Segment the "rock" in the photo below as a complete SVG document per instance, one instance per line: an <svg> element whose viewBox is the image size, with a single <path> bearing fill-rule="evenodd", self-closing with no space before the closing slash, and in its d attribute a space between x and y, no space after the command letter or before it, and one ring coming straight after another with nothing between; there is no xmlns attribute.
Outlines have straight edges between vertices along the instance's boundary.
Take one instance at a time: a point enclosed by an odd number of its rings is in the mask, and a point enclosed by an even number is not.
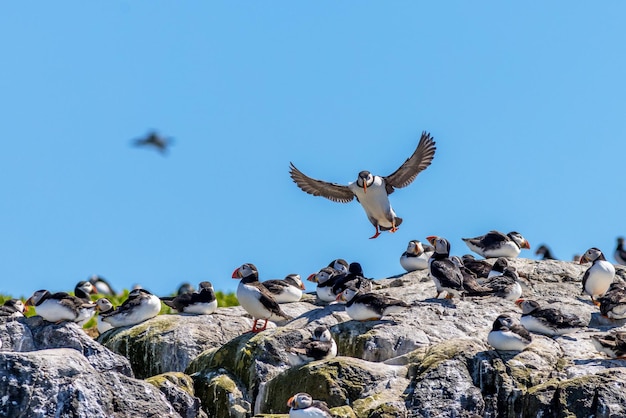
<svg viewBox="0 0 626 418"><path fill-rule="evenodd" d="M146 382L150 383L158 388L165 396L168 401L182 418L207 418L207 416L200 408L200 400L194 394L193 380L188 376L182 373L171 372L147 378Z"/></svg>
<svg viewBox="0 0 626 418"><path fill-rule="evenodd" d="M29 352L0 352L0 393L3 394L0 400L0 416L9 417L73 417L82 418L105 417L180 417L155 387L147 383L113 371L100 371L95 369L80 352L74 349L60 348L62 349L47 349Z"/></svg>

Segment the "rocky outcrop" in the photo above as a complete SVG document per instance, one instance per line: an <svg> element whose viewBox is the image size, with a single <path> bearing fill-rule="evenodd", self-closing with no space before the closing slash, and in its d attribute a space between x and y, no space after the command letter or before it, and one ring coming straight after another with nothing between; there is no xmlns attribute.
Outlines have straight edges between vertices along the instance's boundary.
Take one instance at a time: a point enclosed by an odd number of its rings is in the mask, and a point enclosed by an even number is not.
<svg viewBox="0 0 626 418"><path fill-rule="evenodd" d="M470 297L460 300L435 299L435 287L424 270L375 281L374 290L405 301L411 305L405 312L376 321L360 322L350 320L341 304L319 305L310 294L302 302L282 305L294 319L257 334L249 333L253 322L240 307L222 308L210 316L163 315L133 327L109 331L98 339L106 348L93 341L70 336L81 331L73 324L43 324L39 330L36 317L0 327L0 338L8 343L10 350L27 352L1 353L12 356L31 355L65 337L76 360L54 375L58 379L85 374L68 368L76 362L99 372L117 385L125 379L139 385L149 385L156 407L163 401L173 416L247 417L257 414L279 416L288 412L287 399L297 392L307 391L315 398L326 401L337 417L447 417L626 416L626 396L622 389L626 383L626 360L608 359L594 348L589 336L624 326L625 321L612 321L602 317L587 296L580 296L582 274L586 267L570 262L517 259L511 261L522 277L524 296L578 315L588 326L570 334L556 338L534 335L532 343L522 352L497 352L487 344L487 335L495 318L504 312L519 319L520 312L513 302L494 297ZM297 366L289 364L286 349L309 337L313 329L322 324L329 328L338 345L338 357ZM626 277L626 269L617 266L617 281ZM108 406L108 393L105 389L101 403ZM28 377L15 375L14 381L30 381ZM26 369L58 366L25 365ZM131 373L147 381L138 381L129 377ZM109 416L125 416L106 410Z"/></svg>

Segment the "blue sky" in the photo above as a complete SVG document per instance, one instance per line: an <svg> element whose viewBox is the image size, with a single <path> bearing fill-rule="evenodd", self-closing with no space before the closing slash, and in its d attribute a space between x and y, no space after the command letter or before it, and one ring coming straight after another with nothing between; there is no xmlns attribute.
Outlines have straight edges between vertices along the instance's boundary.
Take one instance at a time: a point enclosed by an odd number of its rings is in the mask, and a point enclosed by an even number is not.
<svg viewBox="0 0 626 418"><path fill-rule="evenodd" d="M254 2L77 1L9 4L0 15L3 60L0 70L3 151L0 155L1 188L0 293L29 296L35 289L68 290L91 274L101 274L120 289L138 283L158 294L171 294L182 281L211 280L218 290L235 291L231 272L244 262L256 263L262 279L281 278L292 272L306 277L337 257L361 263L368 277L382 278L403 272L398 260L409 240L438 234L451 240L453 254L468 253L460 237L477 236L491 229L520 231L533 246L520 255L531 259L538 244L547 243L559 258L567 259L596 245L611 259L616 237L625 233L622 176L626 151L626 60L623 19L626 4L614 0L595 4L564 1L518 5L501 2ZM361 169L388 176L412 153L423 130L431 132L438 144L433 164L409 186L391 195L393 209L405 220L398 232L370 240L373 230L358 203L340 204L300 192L287 174L290 160L309 176L344 184L354 180ZM168 156L130 146L132 140L153 129L176 140Z"/></svg>

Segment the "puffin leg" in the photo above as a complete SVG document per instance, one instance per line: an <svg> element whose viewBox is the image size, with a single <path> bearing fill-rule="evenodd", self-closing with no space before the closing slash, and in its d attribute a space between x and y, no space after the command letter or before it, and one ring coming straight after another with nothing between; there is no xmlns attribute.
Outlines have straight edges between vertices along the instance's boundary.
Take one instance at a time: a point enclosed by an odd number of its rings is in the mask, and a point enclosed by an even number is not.
<svg viewBox="0 0 626 418"><path fill-rule="evenodd" d="M445 297L445 299L453 299L453 294L451 293L447 293Z"/></svg>
<svg viewBox="0 0 626 418"><path fill-rule="evenodd" d="M592 301L594 305L599 306L602 304L594 298L593 297L592 295Z"/></svg>
<svg viewBox="0 0 626 418"><path fill-rule="evenodd" d="M377 238L380 234L380 232L378 226L379 225L375 225L375 229L376 231L375 235L374 235L368 239L373 239Z"/></svg>
<svg viewBox="0 0 626 418"><path fill-rule="evenodd" d="M255 329L256 331L256 326L258 321L259 320L255 318L253 324L252 328L252 332L256 332Z"/></svg>
<svg viewBox="0 0 626 418"><path fill-rule="evenodd" d="M262 328L256 330L255 332L260 332L265 330L267 326L268 322L268 319L264 319L264 324Z"/></svg>
<svg viewBox="0 0 626 418"><path fill-rule="evenodd" d="M392 223L392 227L389 231L389 232L394 233L395 233L398 229L395 222L395 218L393 218Z"/></svg>

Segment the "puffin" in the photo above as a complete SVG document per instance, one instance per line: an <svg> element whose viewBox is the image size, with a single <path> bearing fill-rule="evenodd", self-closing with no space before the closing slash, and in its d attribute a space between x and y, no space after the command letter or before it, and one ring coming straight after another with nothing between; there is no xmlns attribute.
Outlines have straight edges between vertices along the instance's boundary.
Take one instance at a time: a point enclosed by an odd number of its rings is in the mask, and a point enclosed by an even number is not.
<svg viewBox="0 0 626 418"><path fill-rule="evenodd" d="M135 325L157 316L161 309L161 303L159 298L144 288L133 289L129 294L128 297L117 309L105 314L101 313L102 321L110 324L114 328Z"/></svg>
<svg viewBox="0 0 626 418"><path fill-rule="evenodd" d="M591 340L597 350L607 355L612 358L626 359L626 331L616 331L603 335L592 335Z"/></svg>
<svg viewBox="0 0 626 418"><path fill-rule="evenodd" d="M34 306L37 314L48 322L59 323L66 321L76 322L80 325L84 324L94 315L96 304L87 302L77 297L64 292L51 293L47 290L38 290L25 302L25 306Z"/></svg>
<svg viewBox="0 0 626 418"><path fill-rule="evenodd" d="M483 280L482 285L491 289L490 295L502 298L507 300L514 301L520 298L523 291L515 267L506 267L501 276L493 276L490 278Z"/></svg>
<svg viewBox="0 0 626 418"><path fill-rule="evenodd" d="M313 398L307 393L301 392L289 398L287 404L290 408L289 414L289 418L333 418L330 410L325 402L311 399Z"/></svg>
<svg viewBox="0 0 626 418"><path fill-rule="evenodd" d="M492 264L484 260L476 260L474 256L470 254L466 254L461 257L462 264L475 274L479 278L487 278L493 266Z"/></svg>
<svg viewBox="0 0 626 418"><path fill-rule="evenodd" d="M97 324L97 328L100 334L102 334L110 329L114 328L112 325L106 322L102 321L102 316L107 314L112 313L115 308L108 298L101 298L96 301L96 309L99 313L96 319Z"/></svg>
<svg viewBox="0 0 626 418"><path fill-rule="evenodd" d="M449 256L450 250L450 244L445 238L434 236L430 236L426 239L434 246L434 251L429 261L429 273L431 278L435 284L437 290L436 299L442 292L447 291L446 298L451 299L455 296L462 296L464 291L463 284L463 276L460 269Z"/></svg>
<svg viewBox="0 0 626 418"><path fill-rule="evenodd" d="M333 267L325 267L316 273L312 273L306 280L317 283L316 292L318 299L324 302L335 302L336 296L333 292L333 287L337 279L340 275Z"/></svg>
<svg viewBox="0 0 626 418"><path fill-rule="evenodd" d="M429 245L424 246L419 240L410 240L405 251L400 258L400 265L408 272L419 270L423 270L428 268L428 261L435 249Z"/></svg>
<svg viewBox="0 0 626 418"><path fill-rule="evenodd" d="M597 299L600 304L600 313L605 317L616 320L626 319L626 285L621 282L613 282L605 294Z"/></svg>
<svg viewBox="0 0 626 418"><path fill-rule="evenodd" d="M281 280L279 279L267 280L260 283L266 287L278 304L283 303L298 302L301 298L305 287L299 274L290 274Z"/></svg>
<svg viewBox="0 0 626 418"><path fill-rule="evenodd" d="M543 244L539 246L535 252L535 255L540 256L542 261L543 260L556 260L556 259L549 248L549 247L544 244Z"/></svg>
<svg viewBox="0 0 626 418"><path fill-rule="evenodd" d="M98 293L96 289L91 282L87 281L81 281L77 283L74 289L74 295L82 300L87 303L91 303L90 295Z"/></svg>
<svg viewBox="0 0 626 418"><path fill-rule="evenodd" d="M449 257L454 263L459 268L461 272L463 277L463 281L464 295L471 296L485 296L490 294L492 290L489 288L481 285L478 282L476 274L464 265L461 258L457 256Z"/></svg>
<svg viewBox="0 0 626 418"><path fill-rule="evenodd" d="M522 311L520 322L528 331L549 336L557 336L573 332L587 325L582 322L578 316L571 314L566 314L555 308L541 308L538 302L528 299L519 299L514 302Z"/></svg>
<svg viewBox="0 0 626 418"><path fill-rule="evenodd" d="M363 293L372 292L372 281L364 277L362 266L357 261L349 264L348 273L342 276L340 275L336 278L332 287L332 292L335 297L348 287L354 287L358 289Z"/></svg>
<svg viewBox="0 0 626 418"><path fill-rule="evenodd" d="M375 228L375 233L370 239L377 238L382 231L396 232L402 221L396 214L390 204L388 196L397 188L402 188L411 184L418 174L430 165L434 157L436 149L434 140L429 133L423 132L417 147L414 152L398 169L388 176L382 176L374 175L368 171L361 171L358 175L356 181L350 183L346 186L315 179L307 176L297 169L294 164L290 162L290 176L297 186L305 192L317 196L321 196L335 202L346 203L356 198L363 208L370 222Z"/></svg>
<svg viewBox="0 0 626 418"><path fill-rule="evenodd" d="M496 318L488 335L488 344L498 351L523 351L532 341L531 334L522 326L517 323L510 315L502 314Z"/></svg>
<svg viewBox="0 0 626 418"><path fill-rule="evenodd" d="M582 279L582 290L581 294L589 294L594 304L599 305L597 298L605 294L613 281L615 274L615 268L605 257L601 250L593 246L584 253L579 262L581 264L592 262L592 264L585 272Z"/></svg>
<svg viewBox="0 0 626 418"><path fill-rule="evenodd" d="M330 267L336 270L338 275L341 274L347 274L349 271L349 266L348 262L344 259L335 259L330 262L327 267Z"/></svg>
<svg viewBox="0 0 626 418"><path fill-rule="evenodd" d="M330 332L326 326L317 326L312 333L311 339L305 340L296 346L287 348L288 357L291 364L294 366L313 361L322 360L335 357L337 354L337 345Z"/></svg>
<svg viewBox="0 0 626 418"><path fill-rule="evenodd" d="M499 257L507 257L512 258L517 257L520 253L522 248L530 249L530 245L526 239L519 233L514 231L506 234L493 230L484 235L472 238L462 238L470 250L486 258Z"/></svg>
<svg viewBox="0 0 626 418"><path fill-rule="evenodd" d="M176 294L179 296L186 293L192 293L196 291L196 289L192 284L188 282L183 282L179 287Z"/></svg>
<svg viewBox="0 0 626 418"><path fill-rule="evenodd" d="M0 308L0 319L15 319L24 316L25 306L21 299L7 299Z"/></svg>
<svg viewBox="0 0 626 418"><path fill-rule="evenodd" d="M505 270L508 266L508 262L506 257L498 257L492 267L488 274L487 278L491 278L497 276L501 276L504 272Z"/></svg>
<svg viewBox="0 0 626 418"><path fill-rule="evenodd" d="M102 294L108 296L115 296L117 293L113 289L111 285L106 279L101 276L93 274L89 279L89 281L95 288L97 294Z"/></svg>
<svg viewBox="0 0 626 418"><path fill-rule="evenodd" d="M258 271L255 265L251 263L246 263L233 270L232 279L241 279L236 292L237 298L241 306L252 316L254 320L251 332L255 333L265 330L269 320L286 320L293 319L282 310L270 291L258 281ZM262 319L264 320L264 324L262 328L257 328L257 322Z"/></svg>
<svg viewBox="0 0 626 418"><path fill-rule="evenodd" d="M161 301L166 305L181 313L202 314L210 314L216 311L218 305L215 293L211 282L207 281L204 281L199 284L199 290L189 293L184 293L174 297L160 297Z"/></svg>
<svg viewBox="0 0 626 418"><path fill-rule="evenodd" d="M337 300L346 301L345 310L349 317L354 320L363 321L378 320L387 315L401 312L410 307L410 305L401 300L374 293L361 293L358 289L351 287L347 287L342 293L337 296Z"/></svg>
<svg viewBox="0 0 626 418"><path fill-rule="evenodd" d="M617 246L614 252L614 258L618 264L622 265L626 265L626 251L624 248L624 238L622 237L618 237L617 240Z"/></svg>

